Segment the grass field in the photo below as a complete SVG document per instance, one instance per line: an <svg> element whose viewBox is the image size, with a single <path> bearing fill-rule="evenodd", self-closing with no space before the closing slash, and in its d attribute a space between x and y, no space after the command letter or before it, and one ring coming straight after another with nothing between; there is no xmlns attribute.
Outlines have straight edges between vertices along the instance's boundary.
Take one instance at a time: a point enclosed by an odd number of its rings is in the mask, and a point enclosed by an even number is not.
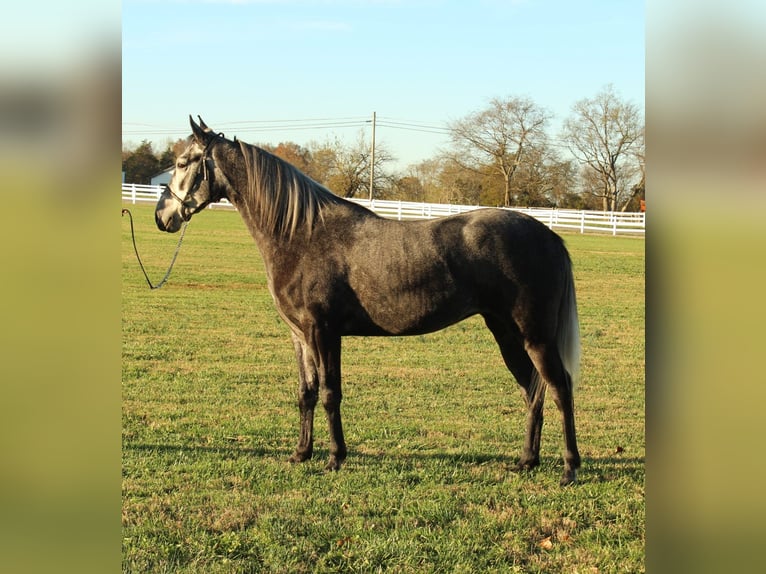
<svg viewBox="0 0 766 574"><path fill-rule="evenodd" d="M123 417L123 572L544 572L599 573L644 571L645 515L644 484L644 243L643 239L565 235L575 266L583 351L581 378L575 400L582 466L577 486L560 489L562 437L558 412L548 400L540 468L520 475L509 471L521 449L525 411L522 398L481 318L473 318L434 335L405 338L349 338L344 340L344 423L350 456L340 473L326 474L327 428L320 409L316 422L315 459L299 466L285 462L298 440L297 373L288 330L274 310L258 252L236 212L206 211L192 221L169 283L160 290L149 290L133 256L127 217L123 221L122 367ZM159 281L179 238L155 230L152 206L130 206L135 218L138 245L152 280Z"/></svg>

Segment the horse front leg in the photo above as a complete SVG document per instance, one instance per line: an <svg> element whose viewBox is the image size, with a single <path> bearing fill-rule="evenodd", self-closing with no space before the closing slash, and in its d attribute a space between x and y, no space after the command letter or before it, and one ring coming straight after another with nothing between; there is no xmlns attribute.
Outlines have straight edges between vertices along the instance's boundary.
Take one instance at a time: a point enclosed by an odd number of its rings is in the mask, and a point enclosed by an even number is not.
<svg viewBox="0 0 766 574"><path fill-rule="evenodd" d="M330 445L330 456L325 470L332 471L337 471L347 456L347 448L345 442L342 424L340 407L342 399L341 380L341 337L325 337L319 349L321 359L318 368L320 387L320 395L326 414L329 429Z"/></svg>
<svg viewBox="0 0 766 574"><path fill-rule="evenodd" d="M318 376L310 353L305 349L305 344L294 334L292 335L298 366L299 377L298 404L300 415L300 427L298 444L295 451L288 461L295 463L306 461L312 457L313 451L313 428L314 412L318 399Z"/></svg>

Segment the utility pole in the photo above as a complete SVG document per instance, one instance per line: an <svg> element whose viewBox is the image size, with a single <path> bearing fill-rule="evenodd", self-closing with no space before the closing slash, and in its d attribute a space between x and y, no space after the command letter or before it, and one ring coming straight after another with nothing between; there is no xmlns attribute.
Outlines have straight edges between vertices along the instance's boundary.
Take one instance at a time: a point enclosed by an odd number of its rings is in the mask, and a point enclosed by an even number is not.
<svg viewBox="0 0 766 574"><path fill-rule="evenodd" d="M371 146L370 169L369 198L371 202L373 199L374 175L375 163L375 139L376 117L376 112L373 112L372 117L372 131Z"/></svg>

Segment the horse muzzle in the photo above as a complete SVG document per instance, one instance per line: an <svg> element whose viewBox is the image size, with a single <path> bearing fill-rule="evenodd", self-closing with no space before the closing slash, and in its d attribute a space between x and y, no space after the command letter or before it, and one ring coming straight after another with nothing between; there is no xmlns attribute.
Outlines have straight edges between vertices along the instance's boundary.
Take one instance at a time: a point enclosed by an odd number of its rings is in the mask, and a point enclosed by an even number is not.
<svg viewBox="0 0 766 574"><path fill-rule="evenodd" d="M182 216L181 209L172 208L166 204L173 202L165 202L164 206L159 204L155 212L155 221L159 230L171 233L179 231L183 222L188 219Z"/></svg>

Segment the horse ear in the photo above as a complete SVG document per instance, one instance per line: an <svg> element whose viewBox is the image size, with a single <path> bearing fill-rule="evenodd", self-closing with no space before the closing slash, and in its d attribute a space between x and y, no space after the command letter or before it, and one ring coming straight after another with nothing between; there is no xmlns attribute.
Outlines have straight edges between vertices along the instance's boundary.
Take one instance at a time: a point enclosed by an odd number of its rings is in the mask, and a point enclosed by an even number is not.
<svg viewBox="0 0 766 574"><path fill-rule="evenodd" d="M208 126L200 125L196 124L190 114L189 119L192 130L193 137L200 143L204 143L206 139L206 135L205 128Z"/></svg>
<svg viewBox="0 0 766 574"><path fill-rule="evenodd" d="M210 129L205 123L202 119L201 116L198 115L199 123L200 127L206 132L208 132L211 130Z"/></svg>

